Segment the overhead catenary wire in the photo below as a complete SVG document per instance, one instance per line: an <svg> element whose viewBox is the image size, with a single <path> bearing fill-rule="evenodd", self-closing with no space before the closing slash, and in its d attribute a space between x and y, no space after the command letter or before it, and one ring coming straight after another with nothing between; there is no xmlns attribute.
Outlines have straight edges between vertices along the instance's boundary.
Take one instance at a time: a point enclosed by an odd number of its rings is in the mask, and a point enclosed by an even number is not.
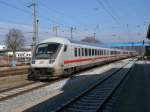
<svg viewBox="0 0 150 112"><path fill-rule="evenodd" d="M31 15L32 12L28 10L25 10L24 8L21 8L17 6L12 4L5 1L0 1L0 4L2 4L8 7L12 8L22 12ZM39 14L39 17L41 17L43 19L47 21L50 21L57 24L57 25L59 25L59 26L64 26L62 23L60 23L44 15ZM68 29L70 29L71 26L67 26ZM57 10L57 13L59 13L60 14ZM56 11L55 11L56 12ZM61 14L62 14L62 13ZM65 27L66 27L66 26ZM78 29L79 30L79 29ZM83 33L84 33L84 32Z"/></svg>
<svg viewBox="0 0 150 112"><path fill-rule="evenodd" d="M72 17L72 16L65 15L67 14L61 11L56 10L49 7L48 7L48 5L45 3L45 1L39 1L41 7L42 6L43 8L46 8L48 10L49 13L51 11L52 13L54 13L58 15L61 16L61 18L65 17L67 19L72 21L72 20L75 20L81 23L81 24L83 24L84 26L86 26L85 24L82 23L82 21L79 20L77 17ZM70 26L67 26L68 28L70 28ZM62 17L62 16L64 16ZM72 26L71 27L72 27Z"/></svg>
<svg viewBox="0 0 150 112"><path fill-rule="evenodd" d="M22 8L18 7L17 6L4 1L0 1L0 4L2 4L6 6L17 10L23 12L27 14L31 14L31 11L26 10ZM45 21L50 21L55 23L59 23L57 22L56 21L42 15L43 16L39 15L41 18L47 20Z"/></svg>
<svg viewBox="0 0 150 112"><path fill-rule="evenodd" d="M96 0L99 5L105 10L108 15L110 15L113 20L120 26L122 25L120 23L115 16L109 11L101 1L102 0Z"/></svg>
<svg viewBox="0 0 150 112"><path fill-rule="evenodd" d="M29 11L25 10L26 9L21 8L9 3L4 1L0 1L0 4L2 4L8 7L10 7L23 12L29 14Z"/></svg>
<svg viewBox="0 0 150 112"><path fill-rule="evenodd" d="M112 13L118 20L122 20L121 19L118 15L114 9L110 4L108 1L109 0L103 0Z"/></svg>

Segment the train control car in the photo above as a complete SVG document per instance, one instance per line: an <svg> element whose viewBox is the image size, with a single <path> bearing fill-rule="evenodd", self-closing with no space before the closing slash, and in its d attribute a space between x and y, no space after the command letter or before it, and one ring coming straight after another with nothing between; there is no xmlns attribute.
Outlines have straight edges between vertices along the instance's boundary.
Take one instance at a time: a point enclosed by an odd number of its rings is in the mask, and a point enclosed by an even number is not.
<svg viewBox="0 0 150 112"><path fill-rule="evenodd" d="M31 79L47 79L56 78L60 77L64 75L69 75L75 72L76 71L104 63L116 60L119 60L124 58L128 58L136 55L136 53L131 51L114 49L108 48L103 48L98 46L100 45L92 44L88 44L88 43L71 40L64 38L53 37L46 40L37 45L34 53L32 57L31 66L29 70L28 78Z"/></svg>

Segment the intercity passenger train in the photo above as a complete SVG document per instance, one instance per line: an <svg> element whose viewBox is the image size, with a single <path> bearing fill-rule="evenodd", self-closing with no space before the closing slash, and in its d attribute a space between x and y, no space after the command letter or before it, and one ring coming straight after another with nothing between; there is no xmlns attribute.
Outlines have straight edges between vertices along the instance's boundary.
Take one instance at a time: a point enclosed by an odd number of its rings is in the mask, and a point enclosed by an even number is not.
<svg viewBox="0 0 150 112"><path fill-rule="evenodd" d="M75 72L76 71L90 67L98 65L103 63L103 64L108 62L122 59L131 57L136 55L136 52L124 50L115 49L111 48L105 48L98 46L100 45L86 43L73 40L71 40L64 38L53 37L46 40L45 40L37 45L32 57L31 66L29 70L28 78L31 79L46 79L57 78L65 75L69 75Z"/></svg>

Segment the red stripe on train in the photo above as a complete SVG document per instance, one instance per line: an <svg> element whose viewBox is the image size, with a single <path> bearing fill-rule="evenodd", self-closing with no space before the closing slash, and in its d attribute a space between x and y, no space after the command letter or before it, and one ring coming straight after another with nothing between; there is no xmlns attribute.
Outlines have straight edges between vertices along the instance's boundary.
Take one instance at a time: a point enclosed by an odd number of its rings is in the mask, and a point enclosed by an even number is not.
<svg viewBox="0 0 150 112"><path fill-rule="evenodd" d="M75 63L79 62L90 61L100 59L107 58L109 57L104 56L106 57L102 57L90 58L80 59L70 60L66 60L65 59L64 64ZM111 57L115 57L113 56L108 56Z"/></svg>

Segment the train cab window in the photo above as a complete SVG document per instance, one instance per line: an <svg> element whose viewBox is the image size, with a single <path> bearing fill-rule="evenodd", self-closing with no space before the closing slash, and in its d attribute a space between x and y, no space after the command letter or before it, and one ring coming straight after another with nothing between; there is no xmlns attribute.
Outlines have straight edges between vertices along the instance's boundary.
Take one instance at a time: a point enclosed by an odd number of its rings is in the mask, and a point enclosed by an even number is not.
<svg viewBox="0 0 150 112"><path fill-rule="evenodd" d="M82 48L82 56L84 56L84 48Z"/></svg>
<svg viewBox="0 0 150 112"><path fill-rule="evenodd" d="M65 45L64 48L64 52L68 51L67 50L67 45Z"/></svg>
<svg viewBox="0 0 150 112"><path fill-rule="evenodd" d="M77 48L75 48L75 56L77 56Z"/></svg>
<svg viewBox="0 0 150 112"><path fill-rule="evenodd" d="M78 48L78 56L81 56L80 48Z"/></svg>
<svg viewBox="0 0 150 112"><path fill-rule="evenodd" d="M36 49L34 53L34 58L37 59L45 59L54 58L54 60L57 56L59 49L60 51L61 44L57 43L42 43L44 44L39 44Z"/></svg>

